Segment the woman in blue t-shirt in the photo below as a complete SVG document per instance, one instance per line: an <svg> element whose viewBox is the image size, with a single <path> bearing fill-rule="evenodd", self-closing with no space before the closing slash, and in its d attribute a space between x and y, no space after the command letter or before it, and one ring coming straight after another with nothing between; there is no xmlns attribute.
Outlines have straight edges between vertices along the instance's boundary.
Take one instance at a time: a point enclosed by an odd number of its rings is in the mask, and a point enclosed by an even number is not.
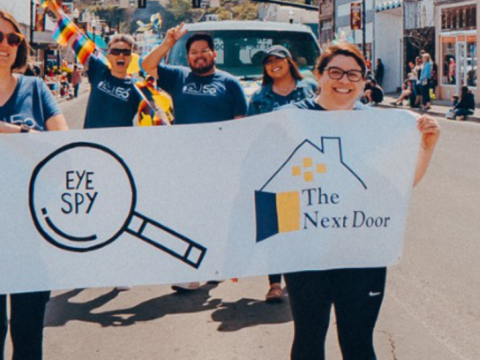
<svg viewBox="0 0 480 360"><path fill-rule="evenodd" d="M335 307L337 331L343 358L345 360L376 360L373 344L373 335L384 294L386 278L386 267L378 268L361 268L298 272L284 275L287 285L295 328L295 332L291 358L295 360L325 360L325 340L329 324L331 306ZM343 44L330 47L324 51L317 64L319 95L314 99L307 99L293 105L298 108L319 111L354 110L356 101L361 95L365 85L366 63L358 49L353 44ZM428 167L439 137L439 126L435 119L426 114L418 118L417 126L422 135L422 141L416 166L414 186L422 179Z"/></svg>
<svg viewBox="0 0 480 360"><path fill-rule="evenodd" d="M279 107L309 98L314 98L316 94L317 86L315 81L304 79L292 57L290 51L281 45L274 45L268 49L263 58L263 76L262 87L256 91L250 100L247 111L247 116L261 114L270 112ZM266 302L272 303L281 302L283 298L281 283L281 274L269 275L269 283L270 287L266 295Z"/></svg>
<svg viewBox="0 0 480 360"><path fill-rule="evenodd" d="M15 19L6 12L0 11L0 133L18 133L51 130L68 130L67 124L47 86L41 79L33 77L27 77L15 74L26 67L28 59L28 46ZM10 305L11 311L10 322L14 353L13 358L37 360L42 358L43 324L46 305L50 295L49 291L31 293L15 294L10 294ZM2 359L6 337L8 331L7 300L7 295L0 295L0 350Z"/></svg>

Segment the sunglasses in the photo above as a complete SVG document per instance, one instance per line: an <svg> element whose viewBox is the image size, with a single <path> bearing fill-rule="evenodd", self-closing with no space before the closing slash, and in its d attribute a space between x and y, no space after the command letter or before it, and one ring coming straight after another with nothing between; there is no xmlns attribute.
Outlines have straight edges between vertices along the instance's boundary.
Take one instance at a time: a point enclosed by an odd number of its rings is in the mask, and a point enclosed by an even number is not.
<svg viewBox="0 0 480 360"><path fill-rule="evenodd" d="M5 33L1 31L0 32L0 44L2 43L5 38L10 46L18 47L24 40L24 35L15 32L9 33Z"/></svg>
<svg viewBox="0 0 480 360"><path fill-rule="evenodd" d="M132 54L132 50L130 49L118 49L114 48L109 50L109 54L116 56L119 56L123 54L125 56L129 56Z"/></svg>

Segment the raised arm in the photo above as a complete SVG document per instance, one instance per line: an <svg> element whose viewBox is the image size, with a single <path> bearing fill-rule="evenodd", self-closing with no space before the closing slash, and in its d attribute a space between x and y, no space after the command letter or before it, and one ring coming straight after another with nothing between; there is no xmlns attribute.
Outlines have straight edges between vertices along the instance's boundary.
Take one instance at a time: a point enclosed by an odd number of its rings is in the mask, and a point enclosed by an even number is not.
<svg viewBox="0 0 480 360"><path fill-rule="evenodd" d="M421 146L418 157L417 162L416 170L415 174L414 185L415 186L421 181L427 170L434 152L436 144L439 138L440 134L440 128L437 121L429 115L423 115L418 118L417 123L418 128L422 135L422 139Z"/></svg>
<svg viewBox="0 0 480 360"><path fill-rule="evenodd" d="M183 29L184 23L182 23L174 28L168 30L162 43L156 47L143 59L142 66L143 70L156 79L158 79L158 75L157 68L161 61L166 55L171 48L175 45L177 41L187 33L187 29Z"/></svg>

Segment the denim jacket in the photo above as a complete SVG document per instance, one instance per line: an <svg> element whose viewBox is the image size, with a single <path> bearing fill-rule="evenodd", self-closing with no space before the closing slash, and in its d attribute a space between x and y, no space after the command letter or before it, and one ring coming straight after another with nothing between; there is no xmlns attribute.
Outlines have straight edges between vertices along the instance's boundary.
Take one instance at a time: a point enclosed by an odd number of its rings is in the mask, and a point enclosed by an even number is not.
<svg viewBox="0 0 480 360"><path fill-rule="evenodd" d="M247 116L257 115L274 111L274 106L275 100L272 88L272 84L269 84L262 87L256 91L250 100L247 111ZM316 81L309 79L297 80L296 88L293 91L293 96L296 102L303 100L307 98L312 98L316 96L317 86Z"/></svg>

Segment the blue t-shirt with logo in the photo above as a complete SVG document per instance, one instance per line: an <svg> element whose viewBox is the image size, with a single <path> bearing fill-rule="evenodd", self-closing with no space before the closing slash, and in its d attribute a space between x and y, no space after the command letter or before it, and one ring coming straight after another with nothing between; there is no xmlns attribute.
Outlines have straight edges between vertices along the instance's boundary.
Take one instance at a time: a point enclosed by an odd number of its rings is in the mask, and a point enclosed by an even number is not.
<svg viewBox="0 0 480 360"><path fill-rule="evenodd" d="M42 79L34 77L28 77L21 75L17 75L18 83L12 95L3 106L0 106L0 120L20 126L24 125L34 130L42 131L46 131L46 122L52 117L61 113L61 112L52 94Z"/></svg>
<svg viewBox="0 0 480 360"><path fill-rule="evenodd" d="M180 66L172 66L160 64L158 68L158 85L171 95L174 104L175 124L189 124L210 122L230 120L237 116L243 116L246 114L247 106L245 95L239 81L231 75L225 72L218 70L212 75L206 76L199 76L193 73L189 68Z"/></svg>
<svg viewBox="0 0 480 360"><path fill-rule="evenodd" d="M135 90L133 80L129 78L125 79L116 78L111 73L109 68L95 56L91 56L89 62L88 76L91 87L91 91L88 102L84 127L85 128L124 127L133 126L133 119L137 113L141 98L137 91Z"/></svg>

